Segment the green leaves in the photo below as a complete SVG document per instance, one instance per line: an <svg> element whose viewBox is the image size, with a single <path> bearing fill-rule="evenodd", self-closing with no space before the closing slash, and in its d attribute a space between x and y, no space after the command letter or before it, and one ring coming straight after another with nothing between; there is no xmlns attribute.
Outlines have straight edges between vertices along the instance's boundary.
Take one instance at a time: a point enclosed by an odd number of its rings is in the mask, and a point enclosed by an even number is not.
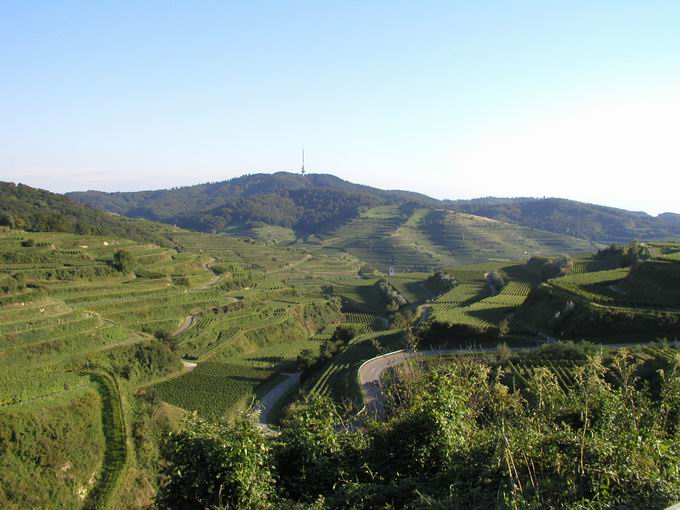
<svg viewBox="0 0 680 510"><path fill-rule="evenodd" d="M234 423L208 422L193 414L186 419L182 430L170 435L162 450L164 462L162 470L162 482L156 500L159 509L194 509L215 508L264 510L274 507L274 480L269 465L269 447L263 434L245 418L239 418Z"/></svg>

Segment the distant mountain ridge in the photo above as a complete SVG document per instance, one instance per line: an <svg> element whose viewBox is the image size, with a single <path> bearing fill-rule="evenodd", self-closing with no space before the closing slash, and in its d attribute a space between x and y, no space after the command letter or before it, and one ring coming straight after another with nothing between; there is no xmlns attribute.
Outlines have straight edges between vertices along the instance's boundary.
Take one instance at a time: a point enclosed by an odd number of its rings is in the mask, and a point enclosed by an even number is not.
<svg viewBox="0 0 680 510"><path fill-rule="evenodd" d="M301 235L313 234L333 229L358 217L363 209L384 205L413 203L421 206L463 212L505 221L532 228L598 242L625 242L635 239L667 239L680 236L680 215L669 213L654 217L644 213L556 198L499 198L491 197L469 200L438 200L423 194L408 191L384 190L349 182L329 174L313 174L303 175L284 172L271 174L250 174L224 181L163 190L111 193L92 191L67 193L69 198L96 208L128 216L155 220L201 231L221 232L234 224L262 224L291 228Z"/></svg>
<svg viewBox="0 0 680 510"><path fill-rule="evenodd" d="M520 224L529 227L563 234L598 242L627 242L633 239L648 240L659 240L677 237L680 233L680 215L667 213L654 217L644 212L634 211L558 198L501 198L492 197L468 200L448 201L449 205L453 210Z"/></svg>
<svg viewBox="0 0 680 510"><path fill-rule="evenodd" d="M150 191L109 193L94 191L66 193L68 197L92 207L127 216L156 220L198 230L220 232L233 223L260 223L285 227L307 234L323 230L358 216L360 209L382 205L413 202L426 206L436 207L441 206L441 202L425 195L407 191L387 191L348 182L329 174L314 174L302 175L284 172L271 174L251 174L224 181L170 189Z"/></svg>

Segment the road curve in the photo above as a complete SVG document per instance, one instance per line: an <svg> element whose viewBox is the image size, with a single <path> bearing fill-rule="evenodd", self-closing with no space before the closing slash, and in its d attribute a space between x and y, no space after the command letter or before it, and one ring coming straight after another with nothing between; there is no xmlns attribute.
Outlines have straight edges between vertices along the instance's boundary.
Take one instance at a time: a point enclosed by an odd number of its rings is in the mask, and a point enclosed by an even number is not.
<svg viewBox="0 0 680 510"><path fill-rule="evenodd" d="M275 404L289 392L300 384L301 374L300 372L289 374L282 374L287 376L287 379L276 386L263 396L258 405L260 411L258 425L263 428L269 430L270 420L270 416Z"/></svg>

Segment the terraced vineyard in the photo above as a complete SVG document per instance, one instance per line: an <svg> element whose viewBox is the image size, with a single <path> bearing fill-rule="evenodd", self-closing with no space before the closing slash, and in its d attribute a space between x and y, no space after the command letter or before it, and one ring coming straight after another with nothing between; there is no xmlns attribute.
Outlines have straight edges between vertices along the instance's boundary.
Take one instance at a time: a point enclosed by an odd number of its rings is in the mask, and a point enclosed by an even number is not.
<svg viewBox="0 0 680 510"><path fill-rule="evenodd" d="M268 272L279 271L299 262L305 259L305 252L292 248L283 248L250 239L220 235L203 234L184 231L170 235L170 239L183 249L196 253L202 253L228 261L233 264L237 264L249 269L253 268Z"/></svg>
<svg viewBox="0 0 680 510"><path fill-rule="evenodd" d="M601 271L576 274L555 279L550 282L552 286L561 289L587 301L597 303L617 305L626 302L625 297L621 291L615 290L614 286L629 274L628 268Z"/></svg>
<svg viewBox="0 0 680 510"><path fill-rule="evenodd" d="M395 205L377 207L366 211L357 218L326 235L323 245L326 250L343 250L385 272L393 262L399 272L430 272L438 268L478 262L522 260L530 255L566 252L591 252L596 248L594 244L564 235L550 233L471 215L440 210Z"/></svg>
<svg viewBox="0 0 680 510"><path fill-rule="evenodd" d="M222 416L247 403L256 395L258 387L281 370L290 368L300 350L318 344L308 338L342 316L324 298L321 288L334 278L345 279L348 290L359 266L352 258L323 256L313 262L312 272L325 267L324 273L311 286L306 264L314 258L296 249L288 250L217 236L205 236L173 231L183 243L183 251L116 238L53 233L30 233L4 230L0 232L0 412L7 414L15 411L74 405L81 400L99 394L98 408L107 427L103 435L100 420L90 422L100 434L99 446L92 445L93 467L104 457L107 469L92 468L80 482L83 499L98 507L108 506L117 490L135 479L121 478L130 432L118 425L123 420L117 394L130 394L138 386L186 409L196 410L210 417ZM121 273L113 266L113 254L120 249L129 254L130 269ZM194 371L182 376L178 354L201 361ZM369 316L352 317L358 327L368 328ZM177 347L176 355L155 340L154 335ZM224 265L229 271L212 271L212 265ZM50 484L66 484L66 479L51 479ZM91 373L105 374L94 383ZM58 472L59 466L51 466L47 472ZM176 339L168 340L179 329Z"/></svg>
<svg viewBox="0 0 680 510"><path fill-rule="evenodd" d="M434 210L422 218L421 227L429 241L437 248L447 253L459 264L498 260L518 260L529 257L527 255L548 254L564 252L592 251L594 246L589 243L566 236L541 231L476 216L439 210Z"/></svg>
<svg viewBox="0 0 680 510"><path fill-rule="evenodd" d="M80 503L116 507L116 496L140 486L134 467L140 447L134 440L139 408L161 401L215 420L247 408L287 372L298 371L297 357L305 349L316 353L341 324L352 326L357 336L334 356L323 359L305 381L301 392L332 397L356 407L360 403L356 371L366 359L404 346L402 331L390 328L386 299L376 282L385 277L408 302L400 305L404 315L424 310L417 327L426 327L426 319L496 331L515 341L537 336L538 330L515 316L539 281L525 271L522 263L495 259L525 256L514 244L519 231L480 220L423 208L388 206L370 209L315 244L294 240L274 242L195 233L170 228L161 231L169 246L91 235L0 231L0 414L33 420L44 411L51 418L82 416L77 423L63 424L81 435L70 444L87 444L89 461L78 467L77 483L55 475L69 459L46 460L40 475L56 491L77 490ZM645 308L655 304L636 295L625 283L637 269L613 269L600 261L581 257L571 275L549 281L543 286L593 305ZM573 361L509 364L509 376L520 383L540 367L550 368L564 388L573 381ZM458 285L439 296L431 287L431 269L445 267ZM680 252L675 244L653 245L660 271L673 265L668 259ZM544 250L563 246L533 232L518 245ZM502 274L506 284L494 296L485 278L492 270ZM456 238L456 222L472 222L475 228L464 227L471 238ZM47 422L31 432L36 437L51 437ZM126 267L119 267L113 256L120 251L127 256ZM380 273L395 257L396 275ZM668 313L675 296L664 296ZM12 421L6 421L4 434L12 434ZM653 351L647 354L673 356L671 351ZM466 243L478 245L480 250L466 251ZM473 260L475 264L457 265L458 260Z"/></svg>
<svg viewBox="0 0 680 510"><path fill-rule="evenodd" d="M241 365L213 362L200 363L192 372L179 378L161 383L154 387L154 391L161 399L191 411L197 411L204 416L215 419L226 417L234 408L248 406L247 401L254 393L256 387L274 374L274 371L257 368L249 368Z"/></svg>
<svg viewBox="0 0 680 510"><path fill-rule="evenodd" d="M512 317L512 312L524 302L535 285L529 274L524 272L520 266L505 266L501 263L477 264L452 268L452 273L459 283L451 290L438 297L432 304L432 320L453 325L467 325L482 331L499 326L504 319L508 319L508 324L511 333L523 336L535 336L535 332ZM508 279L502 290L493 296L484 276L488 271L504 269L515 279Z"/></svg>

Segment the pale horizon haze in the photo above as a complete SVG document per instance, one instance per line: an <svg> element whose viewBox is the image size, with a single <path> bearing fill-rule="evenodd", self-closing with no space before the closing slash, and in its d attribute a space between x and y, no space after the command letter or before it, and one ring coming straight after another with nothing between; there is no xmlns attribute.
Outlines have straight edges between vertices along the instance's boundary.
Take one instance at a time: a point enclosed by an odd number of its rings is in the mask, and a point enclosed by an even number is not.
<svg viewBox="0 0 680 510"><path fill-rule="evenodd" d="M250 172L300 171L302 147L306 153L306 169L385 189L407 189L440 198L461 199L488 196L554 196L651 213L680 212L680 2L484 2L44 2L0 2L0 180L20 182L57 192L82 190L125 191L166 188L229 179Z"/></svg>

